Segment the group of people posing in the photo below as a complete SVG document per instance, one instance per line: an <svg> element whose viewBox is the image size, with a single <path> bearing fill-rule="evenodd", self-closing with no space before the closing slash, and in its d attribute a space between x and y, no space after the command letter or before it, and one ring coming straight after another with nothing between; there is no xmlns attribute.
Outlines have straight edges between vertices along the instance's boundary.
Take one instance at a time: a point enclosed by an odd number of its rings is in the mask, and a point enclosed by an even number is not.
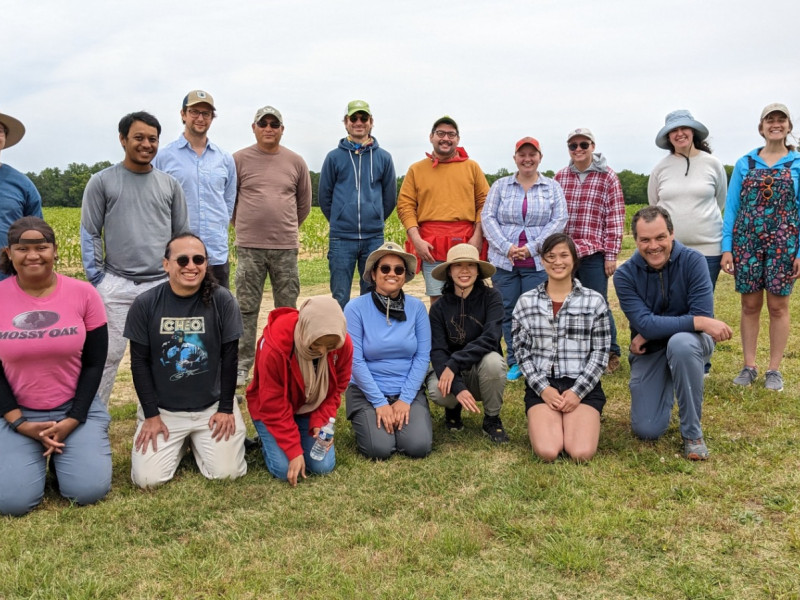
<svg viewBox="0 0 800 600"><path fill-rule="evenodd" d="M714 318L713 291L719 271L734 275L742 301L743 368L733 382L748 386L757 380L756 345L764 296L770 316L770 355L763 385L778 392L783 388L780 363L788 336L788 298L800 269L797 240L800 157L787 141L793 127L788 109L779 103L764 107L757 127L766 144L737 161L730 183L705 141L709 131L686 110L670 113L655 142L670 153L654 168L648 188L650 205L633 216L634 256L618 267L625 206L617 176L607 165L589 128L574 129L567 136L568 165L551 179L539 173L543 149L534 137L523 137L513 147L517 172L489 186L482 171L461 146L457 122L448 116L435 120L428 137L433 150L409 169L398 194L393 160L372 135L373 115L366 101L349 102L342 120L347 134L325 159L320 176L319 204L330 225L329 258L331 297L310 297L297 310L299 228L311 209L311 182L305 161L282 145L283 115L271 105L258 109L251 125L256 143L230 156L207 138L216 110L211 94L195 89L181 102L182 135L159 152L160 123L148 112L128 113L118 124L124 160L92 177L85 189L81 221L82 253L88 284L55 273L58 249L54 230L42 220L39 194L23 174L0 163L0 272L0 415L0 514L24 515L42 501L49 467L62 495L79 504L93 503L109 492L111 477L108 405L118 366L130 339L131 369L139 404L130 475L137 486L154 487L171 479L188 447L207 478L236 478L245 474L245 425L234 391L249 382L245 396L268 471L294 485L308 473L327 473L335 467L335 450L329 441L322 460L311 456L320 431L337 414L343 393L359 452L383 460L396 452L421 459L432 451L431 401L443 407L446 430L463 430L462 412L483 413L482 431L495 443L508 441L500 416L506 382L524 377L528 433L534 453L549 462L562 454L588 461L597 451L604 402L600 377L619 368L621 351L606 294L610 276L631 329L631 430L642 439L658 439L666 430L677 398L684 456L695 461L709 457L700 424L704 382L715 343L731 338L731 327ZM20 121L0 113L0 150L20 141L25 130ZM404 246L384 239L384 223L395 207L408 235ZM267 276L276 304L258 341L257 320ZM229 292L228 223L235 227L238 260L235 276L236 298ZM402 290L421 271L431 308ZM361 295L350 300L354 270L358 270Z"/></svg>

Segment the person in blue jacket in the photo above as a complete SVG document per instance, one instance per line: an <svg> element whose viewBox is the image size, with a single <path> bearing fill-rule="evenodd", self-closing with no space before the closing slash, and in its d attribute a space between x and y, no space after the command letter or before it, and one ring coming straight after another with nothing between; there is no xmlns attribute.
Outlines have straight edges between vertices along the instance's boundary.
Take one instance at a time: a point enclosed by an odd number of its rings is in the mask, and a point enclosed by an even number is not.
<svg viewBox="0 0 800 600"><path fill-rule="evenodd" d="M40 194L31 180L21 172L6 164L0 162L0 243L5 243L9 228L14 222L23 217L28 216L42 217L42 203ZM23 137L25 133L25 127L18 119L0 112L0 152L17 144ZM0 272L0 281L8 277L7 273Z"/></svg>
<svg viewBox="0 0 800 600"><path fill-rule="evenodd" d="M631 424L634 434L643 439L657 439L668 429L673 404L677 396L684 456L691 460L706 460L709 455L700 424L704 390L704 366L714 350L714 343L729 340L733 332L727 324L714 318L712 285L705 258L700 253L675 241L672 221L668 212L660 206L649 206L638 211L633 217L631 228L637 248L631 258L618 268L614 276L614 284L621 307L631 326L630 361Z"/></svg>
<svg viewBox="0 0 800 600"><path fill-rule="evenodd" d="M360 99L348 103L343 121L348 135L325 158L320 175L318 194L319 205L330 226L329 250L328 254L331 292L342 308L348 303L355 269L358 265L361 295L367 293L369 287L364 278L366 258L384 243L384 223L395 207L397 196L395 171L391 155L371 135L373 119L369 105Z"/></svg>
<svg viewBox="0 0 800 600"><path fill-rule="evenodd" d="M765 141L765 146L753 150L738 160L731 175L726 201L723 224L721 265L724 272L735 276L735 291L741 294L741 334L744 363L742 370L733 381L736 385L748 386L757 378L756 353L761 314L765 295L769 317L769 361L764 380L765 388L774 391L783 390L783 379L779 368L788 340L790 323L789 300L795 280L800 276L800 244L798 238L800 219L800 155L787 140L793 127L788 108L784 104L774 103L763 108L758 130Z"/></svg>

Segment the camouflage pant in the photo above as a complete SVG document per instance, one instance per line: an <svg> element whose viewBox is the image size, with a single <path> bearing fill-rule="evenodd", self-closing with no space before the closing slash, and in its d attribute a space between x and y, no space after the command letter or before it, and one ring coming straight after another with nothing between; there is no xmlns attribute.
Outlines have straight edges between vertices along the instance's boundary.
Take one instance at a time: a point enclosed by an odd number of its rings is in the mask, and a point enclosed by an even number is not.
<svg viewBox="0 0 800 600"><path fill-rule="evenodd" d="M273 294L274 306L295 308L300 289L298 266L298 249L265 249L238 247L238 262L235 277L236 297L240 307L243 323L243 334L239 341L239 370L250 370L254 361L257 324L266 279L268 274Z"/></svg>

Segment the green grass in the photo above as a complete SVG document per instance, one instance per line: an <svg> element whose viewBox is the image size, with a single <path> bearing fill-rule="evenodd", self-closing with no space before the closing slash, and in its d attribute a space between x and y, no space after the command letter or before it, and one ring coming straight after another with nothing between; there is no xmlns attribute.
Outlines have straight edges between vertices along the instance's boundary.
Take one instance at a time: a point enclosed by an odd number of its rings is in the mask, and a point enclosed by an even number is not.
<svg viewBox="0 0 800 600"><path fill-rule="evenodd" d="M659 442L641 442L630 435L627 360L619 372L602 380L608 397L597 458L582 466L563 460L547 465L532 457L526 434L521 381L508 385L502 415L512 442L497 448L480 435L480 418L467 415L465 432L446 433L441 409L434 407L434 453L422 461L397 457L379 464L358 456L352 431L341 410L336 440L337 468L330 476L305 480L295 490L271 478L258 455L249 454L249 475L236 482L207 482L189 460L183 463L174 481L151 493L134 489L130 481L130 452L136 412L133 404L113 407L111 432L114 451L114 486L107 499L93 507L73 507L49 489L43 506L22 519L0 518L0 598L504 598L600 598L721 599L800 598L800 419L797 302L792 302L793 327L783 370L787 386L782 394L767 393L760 384L743 390L730 384L742 361L738 340L719 345L707 383L703 422L711 460L693 464L679 457L680 437L676 419ZM716 296L718 316L738 328L739 302L730 277L721 276ZM612 299L623 348L629 341L624 319ZM302 268L323 277L324 258L317 256ZM766 360L766 331L762 331L759 363Z"/></svg>

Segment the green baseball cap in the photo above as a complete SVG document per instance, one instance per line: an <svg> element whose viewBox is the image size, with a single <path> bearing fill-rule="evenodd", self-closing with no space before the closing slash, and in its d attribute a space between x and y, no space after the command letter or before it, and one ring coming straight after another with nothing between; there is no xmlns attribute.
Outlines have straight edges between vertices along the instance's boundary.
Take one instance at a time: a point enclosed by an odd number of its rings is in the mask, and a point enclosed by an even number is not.
<svg viewBox="0 0 800 600"><path fill-rule="evenodd" d="M351 116L357 112L363 112L370 116L372 116L370 108L368 103L362 100L354 100L349 102L346 108L346 116Z"/></svg>

